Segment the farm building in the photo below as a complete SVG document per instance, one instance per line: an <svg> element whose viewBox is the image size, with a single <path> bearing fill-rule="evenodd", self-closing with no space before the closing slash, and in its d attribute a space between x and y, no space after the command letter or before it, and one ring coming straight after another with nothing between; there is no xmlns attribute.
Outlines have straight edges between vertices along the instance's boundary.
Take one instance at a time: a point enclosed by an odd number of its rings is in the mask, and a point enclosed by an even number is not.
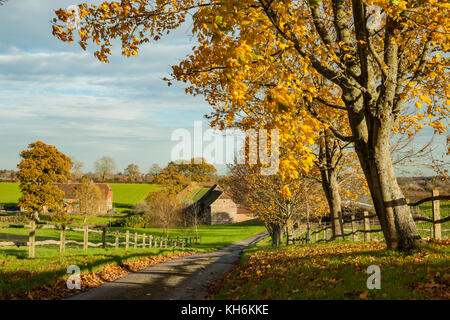
<svg viewBox="0 0 450 320"><path fill-rule="evenodd" d="M202 217L205 223L209 225L222 224L228 224L252 220L256 219L251 212L235 203L229 195L221 188L217 185L214 185L207 190L200 199L194 202L198 212Z"/></svg>
<svg viewBox="0 0 450 320"><path fill-rule="evenodd" d="M71 213L75 211L73 204L75 201L75 192L79 184L70 183L68 184L58 184L58 188L64 192L65 194L64 200L67 208L67 213ZM100 188L104 196L105 203L104 207L100 210L102 214L106 214L109 210L112 210L113 206L113 192L109 185L105 183L96 183L95 185Z"/></svg>

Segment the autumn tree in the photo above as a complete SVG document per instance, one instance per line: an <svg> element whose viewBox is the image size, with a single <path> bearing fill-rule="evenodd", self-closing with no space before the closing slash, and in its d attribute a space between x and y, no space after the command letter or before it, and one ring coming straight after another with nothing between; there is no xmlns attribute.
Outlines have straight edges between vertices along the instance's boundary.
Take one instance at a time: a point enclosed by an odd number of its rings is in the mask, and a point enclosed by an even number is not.
<svg viewBox="0 0 450 320"><path fill-rule="evenodd" d="M87 216L92 215L100 214L105 207L106 203L105 196L101 189L92 181L86 178L83 178L80 184L78 184L74 193L76 202L75 203L78 208L79 213L84 216L84 224L88 223L87 222Z"/></svg>
<svg viewBox="0 0 450 320"><path fill-rule="evenodd" d="M28 144L28 149L20 152L21 161L17 166L19 170L17 176L20 182L20 187L22 194L18 202L19 206L25 208L27 212L34 213L34 218L38 220L38 215L45 207L50 210L56 210L63 204L64 192L58 188L57 183L65 183L70 176L70 159L66 155L62 153L54 146L39 141Z"/></svg>
<svg viewBox="0 0 450 320"><path fill-rule="evenodd" d="M200 182L207 182L213 180L216 176L217 171L214 165L210 164L203 158L198 159L194 158L188 161L176 161L169 163L169 165L173 164L180 169L183 174L191 181Z"/></svg>
<svg viewBox="0 0 450 320"><path fill-rule="evenodd" d="M117 169L117 167L113 159L109 157L102 157L102 158L94 162L95 169L97 173L101 174L103 182L109 176L115 173Z"/></svg>
<svg viewBox="0 0 450 320"><path fill-rule="evenodd" d="M173 194L177 194L188 185L189 181L182 171L178 166L173 163L169 163L166 167L161 170L159 174L155 176L152 182L153 183L161 185L168 193Z"/></svg>
<svg viewBox="0 0 450 320"><path fill-rule="evenodd" d="M247 207L263 222L272 239L272 246L276 247L282 244L282 236L286 235L286 244L293 244L293 227L295 222L299 222L306 219L307 221L317 215L325 213L324 208L321 209L313 204L320 202L324 202L323 194L320 193L320 186L317 182L310 178L305 173L291 177L283 177L280 172L269 175L261 174L261 164L251 164L247 161L244 163L235 163L229 167L229 174L227 180L227 190L232 196L234 201Z"/></svg>
<svg viewBox="0 0 450 320"><path fill-rule="evenodd" d="M151 225L155 227L160 227L163 229L163 233L167 236L169 235L169 228L178 226L178 224L181 220L181 214L182 208L180 203L176 195L168 193L163 190L162 191L152 192L148 195L145 201L147 202L148 206L144 213L144 217L148 220Z"/></svg>
<svg viewBox="0 0 450 320"><path fill-rule="evenodd" d="M85 50L89 39L101 47L94 54L101 61L108 61L112 39L119 38L122 42L122 55L137 55L140 46L152 40L157 40L183 23L188 15L193 16L192 31L198 42L190 56L173 68L173 78L190 83L185 91L195 94L203 94L214 109L211 124L221 126L218 117L223 111L230 112L225 122L233 122L233 115L245 112L259 112L252 106L273 104L286 110L305 112L331 130L334 136L353 145L366 178L388 248L403 250L412 248L420 244L420 238L403 194L397 183L391 159L390 140L392 133L420 130L425 122L440 133L446 131L442 121L448 114L448 58L445 53L449 52L447 3L438 1L336 0L308 1L282 1L264 0L207 2L191 0L160 1L135 0L120 2L106 1L98 6L80 5L80 46ZM73 30L64 27L69 15L65 10L57 10L52 33L64 41L74 41ZM328 108L343 110L352 133L346 135L327 121ZM327 108L313 102L323 99L312 85L319 80L328 87ZM306 124L303 137L298 144L314 138L315 126ZM414 115L404 117L401 112L405 104L415 103L418 110ZM267 86L261 86L260 76L273 79ZM438 96L438 103L433 104L430 95ZM304 161L304 167L312 166L311 161Z"/></svg>
<svg viewBox="0 0 450 320"><path fill-rule="evenodd" d="M139 167L137 164L129 164L125 169L124 171L125 175L129 176L130 177L132 182L136 181L136 179L140 176L140 172Z"/></svg>

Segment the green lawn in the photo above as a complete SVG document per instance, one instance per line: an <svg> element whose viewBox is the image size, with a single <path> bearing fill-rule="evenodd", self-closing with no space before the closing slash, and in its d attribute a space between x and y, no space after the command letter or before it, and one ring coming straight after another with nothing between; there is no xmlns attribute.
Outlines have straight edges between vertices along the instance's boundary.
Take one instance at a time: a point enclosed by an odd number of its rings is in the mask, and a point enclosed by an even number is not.
<svg viewBox="0 0 450 320"><path fill-rule="evenodd" d="M0 184L0 209L2 209L2 207L7 208L12 206L16 206L17 203L19 198L20 198L21 194L19 187L19 183L9 183L3 182L1 183Z"/></svg>
<svg viewBox="0 0 450 320"><path fill-rule="evenodd" d="M79 266L83 272L100 270L107 264L117 265L125 261L146 257L175 252L175 249L145 248L130 249L121 248L117 249L110 247L104 248L89 248L87 254L79 247L68 245L64 256L60 258L58 246L36 247L36 258L32 259L27 258L28 254L28 247L0 247L0 300L2 296L22 294L32 288L46 284L52 284L66 275L66 268L70 265L74 264ZM198 230L199 234L202 238L202 243L191 248L185 248L184 251L211 251L251 236L265 230L261 223L241 223L239 224L207 226L200 226ZM28 240L28 229L0 229L0 241L13 240ZM132 235L136 232L158 237L162 235L162 229L122 228L107 228L111 231L118 230L122 232L129 230ZM36 241L51 239L58 240L60 232L55 230L36 229ZM195 234L193 229L171 229L169 237L193 236ZM82 241L83 232L66 231L66 240ZM89 233L89 242L101 242L101 234ZM114 242L114 235L107 235L106 242ZM120 236L120 242L125 241L125 236ZM129 241L133 241L133 235Z"/></svg>
<svg viewBox="0 0 450 320"><path fill-rule="evenodd" d="M268 239L245 251L239 268L227 277L219 292L215 294L215 299L291 299L295 300L302 299L450 299L448 285L450 270L450 244L429 244L423 249L408 254L385 250L385 244L373 242L369 243L341 241L284 247L276 249L270 249ZM381 289L368 290L366 283L369 276L366 272L370 265L379 266L381 271Z"/></svg>
<svg viewBox="0 0 450 320"><path fill-rule="evenodd" d="M131 211L134 205L135 205L144 199L150 192L158 190L158 185L154 184L121 184L109 183L109 185L113 191L113 205L116 212L126 213Z"/></svg>

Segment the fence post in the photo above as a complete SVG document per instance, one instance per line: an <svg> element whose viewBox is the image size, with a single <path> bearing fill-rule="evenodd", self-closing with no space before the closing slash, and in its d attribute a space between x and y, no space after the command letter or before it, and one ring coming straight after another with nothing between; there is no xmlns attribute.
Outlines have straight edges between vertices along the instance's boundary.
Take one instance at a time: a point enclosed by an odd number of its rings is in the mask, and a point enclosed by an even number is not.
<svg viewBox="0 0 450 320"><path fill-rule="evenodd" d="M153 248L152 247L153 236L151 234L149 237L149 248Z"/></svg>
<svg viewBox="0 0 450 320"><path fill-rule="evenodd" d="M440 201L438 200L433 200L432 203L432 213L434 232L433 231L434 239L441 240L441 224L439 223L436 224L435 221L440 220L441 216L440 215ZM439 196L439 190L433 188L432 192L432 196L435 197Z"/></svg>
<svg viewBox="0 0 450 320"><path fill-rule="evenodd" d="M352 214L351 217L351 228L353 236L353 241L357 241L358 239L356 232L355 223L355 221L354 221L356 217L355 218L355 214Z"/></svg>
<svg viewBox="0 0 450 320"><path fill-rule="evenodd" d="M166 237L164 241L164 248L167 248L167 244L168 238Z"/></svg>
<svg viewBox="0 0 450 320"><path fill-rule="evenodd" d="M115 233L115 248L119 248L119 234L117 230Z"/></svg>
<svg viewBox="0 0 450 320"><path fill-rule="evenodd" d="M138 236L137 232L135 232L134 239L134 248L137 248Z"/></svg>
<svg viewBox="0 0 450 320"><path fill-rule="evenodd" d="M129 232L127 229L126 234L126 249L130 248L129 247Z"/></svg>
<svg viewBox="0 0 450 320"><path fill-rule="evenodd" d="M366 242L371 240L370 232L370 221L368 217L368 211L364 211L364 241L366 241Z"/></svg>
<svg viewBox="0 0 450 320"><path fill-rule="evenodd" d="M84 251L87 251L88 249L88 225L85 225L84 228L83 246Z"/></svg>
<svg viewBox="0 0 450 320"><path fill-rule="evenodd" d="M65 251L65 232L66 226L64 225L62 225L62 228L60 234L60 254L63 254Z"/></svg>
<svg viewBox="0 0 450 320"><path fill-rule="evenodd" d="M143 238L142 247L145 248L146 244L146 234L143 234Z"/></svg>
<svg viewBox="0 0 450 320"><path fill-rule="evenodd" d="M105 248L106 248L106 229L104 226L102 229L102 247Z"/></svg>
<svg viewBox="0 0 450 320"><path fill-rule="evenodd" d="M35 256L35 228L36 230L35 222L33 219L31 222L29 236L29 258L34 258Z"/></svg>

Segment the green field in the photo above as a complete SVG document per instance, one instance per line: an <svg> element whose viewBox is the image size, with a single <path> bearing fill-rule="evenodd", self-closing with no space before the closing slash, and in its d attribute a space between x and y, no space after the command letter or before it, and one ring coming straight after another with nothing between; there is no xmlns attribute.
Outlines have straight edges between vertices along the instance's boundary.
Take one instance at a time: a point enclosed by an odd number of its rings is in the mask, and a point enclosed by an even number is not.
<svg viewBox="0 0 450 320"><path fill-rule="evenodd" d="M1 208L2 207L7 208L12 206L16 206L17 203L19 198L20 198L21 194L19 187L19 183L8 183L2 182L4 183L0 183L0 210Z"/></svg>
<svg viewBox="0 0 450 320"><path fill-rule="evenodd" d="M122 213L126 213L131 211L134 205L135 205L141 201L147 196L149 192L158 190L158 186L154 184L120 184L110 183L109 185L113 191L113 205L116 212ZM0 206L9 207L16 205L21 194L18 183L0 183Z"/></svg>
<svg viewBox="0 0 450 320"><path fill-rule="evenodd" d="M145 248L128 248L89 248L87 254L79 247L68 245L64 256L60 258L58 246L36 247L36 258L32 259L27 258L28 254L28 247L6 247L0 248L0 299L5 296L22 294L32 288L46 284L52 284L62 277L67 276L66 269L69 265L78 265L82 272L101 270L107 264L119 265L124 262L139 258L175 252L175 249ZM211 251L251 236L265 230L261 223L239 223L241 224L206 226L200 226L198 232L202 239L202 243L190 248L185 248L184 251ZM28 229L0 229L0 241L13 240L21 240L25 241L28 237ZM58 241L60 232L56 230L36 229L36 241L53 239ZM162 235L162 229L107 228L110 230L118 230L122 232L129 230L131 234L137 233L151 235L158 237ZM194 236L194 230L172 229L169 234L170 237ZM66 240L82 241L83 232L66 231ZM89 242L101 242L101 234L89 233ZM114 235L107 235L106 242L114 242ZM121 236L120 241L125 241L125 237Z"/></svg>
<svg viewBox="0 0 450 320"><path fill-rule="evenodd" d="M133 206L140 202L147 196L149 192L156 191L158 190L158 186L155 184L120 184L110 183L109 185L113 191L113 205L116 212L124 213L131 212Z"/></svg>

